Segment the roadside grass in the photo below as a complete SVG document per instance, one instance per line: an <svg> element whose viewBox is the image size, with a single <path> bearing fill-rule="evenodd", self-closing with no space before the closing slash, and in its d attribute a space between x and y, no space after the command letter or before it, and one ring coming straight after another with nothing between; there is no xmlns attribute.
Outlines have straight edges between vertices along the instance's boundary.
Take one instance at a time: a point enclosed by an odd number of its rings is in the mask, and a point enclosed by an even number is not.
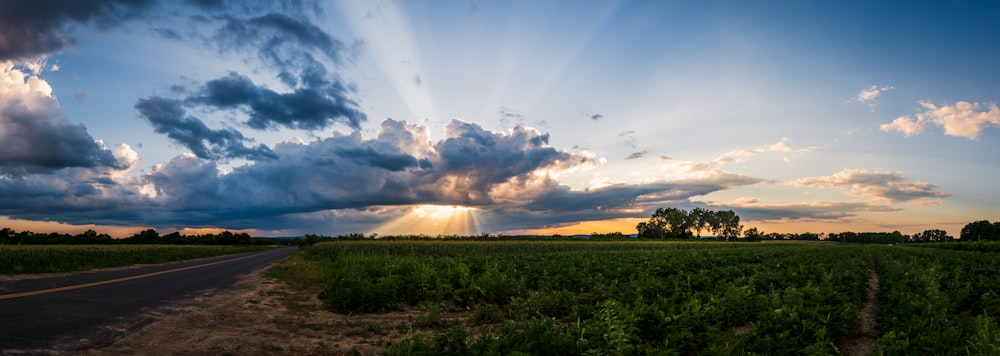
<svg viewBox="0 0 1000 356"><path fill-rule="evenodd" d="M270 247L254 246L185 245L0 245L0 275L76 272L102 268L118 267L139 264L154 264L265 250Z"/></svg>

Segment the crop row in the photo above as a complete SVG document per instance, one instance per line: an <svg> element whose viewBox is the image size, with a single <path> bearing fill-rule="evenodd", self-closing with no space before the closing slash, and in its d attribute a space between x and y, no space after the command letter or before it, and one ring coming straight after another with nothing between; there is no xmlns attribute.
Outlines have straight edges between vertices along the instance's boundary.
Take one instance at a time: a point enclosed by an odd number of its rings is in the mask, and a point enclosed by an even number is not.
<svg viewBox="0 0 1000 356"><path fill-rule="evenodd" d="M730 353L801 353L838 354L838 343L851 334L857 324L860 307L864 301L873 251L862 246L801 245L742 245L699 243L619 242L505 241L489 242L343 241L319 244L303 251L305 258L317 264L324 286L320 296L330 309L344 313L381 312L423 306L470 311L470 321L433 336L417 333L395 345L394 353L467 354L507 354L521 352L535 354Z"/></svg>
<svg viewBox="0 0 1000 356"><path fill-rule="evenodd" d="M1000 312L1000 255L993 253L932 248L907 248L897 247L883 247L876 259L881 279L880 293L882 334L878 341L880 349L889 354L1000 354L1000 329L996 319ZM979 244L976 251L997 251L994 245Z"/></svg>
<svg viewBox="0 0 1000 356"><path fill-rule="evenodd" d="M124 266L138 264L160 263L190 259L261 250L264 247L245 246L167 245L0 245L0 274L44 273L82 271L91 269Z"/></svg>

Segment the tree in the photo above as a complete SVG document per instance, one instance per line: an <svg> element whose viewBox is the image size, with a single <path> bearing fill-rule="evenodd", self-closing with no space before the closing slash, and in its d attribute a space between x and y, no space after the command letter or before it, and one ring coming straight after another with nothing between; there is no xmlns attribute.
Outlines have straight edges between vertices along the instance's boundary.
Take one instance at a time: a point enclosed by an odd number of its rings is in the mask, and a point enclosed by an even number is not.
<svg viewBox="0 0 1000 356"><path fill-rule="evenodd" d="M658 208L652 215L649 221L639 223L636 227L640 238L660 239L665 238L693 238L692 229L696 231L699 238L703 229L708 228L717 236L726 238L728 240L740 237L743 227L740 223L740 218L733 210L721 211L714 211L701 208L695 208L690 212L682 209L672 208Z"/></svg>
<svg viewBox="0 0 1000 356"><path fill-rule="evenodd" d="M946 242L954 240L951 236L948 236L946 231L938 229L932 229L930 230L926 230L920 233L916 233L911 237L910 241L915 242Z"/></svg>
<svg viewBox="0 0 1000 356"><path fill-rule="evenodd" d="M715 212L698 207L692 209L689 215L692 226L696 232L696 235L699 239L701 236L701 231L708 226L711 230L712 228L710 221L714 220L714 213Z"/></svg>
<svg viewBox="0 0 1000 356"><path fill-rule="evenodd" d="M986 220L979 221L968 223L961 231L960 237L962 241L970 241L993 240L1000 238L1000 237L995 229L995 225Z"/></svg>
<svg viewBox="0 0 1000 356"><path fill-rule="evenodd" d="M744 234L746 241L752 242L756 242L760 241L764 238L765 234L756 227L753 227L746 230Z"/></svg>
<svg viewBox="0 0 1000 356"><path fill-rule="evenodd" d="M652 215L648 222L642 222L637 225L638 234L640 238L660 239L669 238L692 238L690 230L694 224L689 213L685 210L674 208L658 208Z"/></svg>

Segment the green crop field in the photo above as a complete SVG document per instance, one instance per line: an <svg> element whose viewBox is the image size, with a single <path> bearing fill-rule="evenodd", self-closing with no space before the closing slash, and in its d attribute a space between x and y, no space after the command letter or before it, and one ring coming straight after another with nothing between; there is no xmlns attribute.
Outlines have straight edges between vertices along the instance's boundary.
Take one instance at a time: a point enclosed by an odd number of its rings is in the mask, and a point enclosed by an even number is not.
<svg viewBox="0 0 1000 356"><path fill-rule="evenodd" d="M267 247L252 246L185 245L0 245L0 274L17 274L83 271L93 269L141 264L160 263L263 250Z"/></svg>
<svg viewBox="0 0 1000 356"><path fill-rule="evenodd" d="M313 285L329 310L352 315L409 310L427 311L429 317L442 312L463 314L463 320L442 319L414 327L405 338L388 346L389 354L748 354L838 354L861 333L862 311L869 303L869 281L878 276L877 314L870 316L878 321L875 350L891 354L995 354L1000 351L1000 334L995 317L1000 313L1000 257L988 246L972 251L920 247L824 243L810 244L770 244L616 241L537 240L533 241L332 241L307 247L270 272L274 275Z"/></svg>

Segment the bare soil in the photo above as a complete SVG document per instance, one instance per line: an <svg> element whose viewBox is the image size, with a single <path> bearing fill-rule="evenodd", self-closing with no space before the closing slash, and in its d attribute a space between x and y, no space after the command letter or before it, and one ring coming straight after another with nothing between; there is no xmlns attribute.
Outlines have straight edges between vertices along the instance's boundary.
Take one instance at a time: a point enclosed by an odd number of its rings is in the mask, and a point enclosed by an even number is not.
<svg viewBox="0 0 1000 356"><path fill-rule="evenodd" d="M194 299L152 312L147 316L156 320L136 330L128 332L109 346L77 351L85 355L146 355L214 355L229 354L252 355L283 354L307 355L320 354L380 354L388 344L400 340L410 332L409 325L428 313L414 311L356 316L333 313L322 308L322 303L317 297L319 291L294 288L285 283L264 275L264 269L245 276L226 291L210 291ZM458 320L459 316L448 315L442 318Z"/></svg>
<svg viewBox="0 0 1000 356"><path fill-rule="evenodd" d="M855 334L845 340L842 349L844 355L871 355L879 333L877 319L879 308L878 294L879 288L879 275L873 265L870 269L870 277L868 283L868 290L866 300L861 310L861 318L858 329Z"/></svg>

